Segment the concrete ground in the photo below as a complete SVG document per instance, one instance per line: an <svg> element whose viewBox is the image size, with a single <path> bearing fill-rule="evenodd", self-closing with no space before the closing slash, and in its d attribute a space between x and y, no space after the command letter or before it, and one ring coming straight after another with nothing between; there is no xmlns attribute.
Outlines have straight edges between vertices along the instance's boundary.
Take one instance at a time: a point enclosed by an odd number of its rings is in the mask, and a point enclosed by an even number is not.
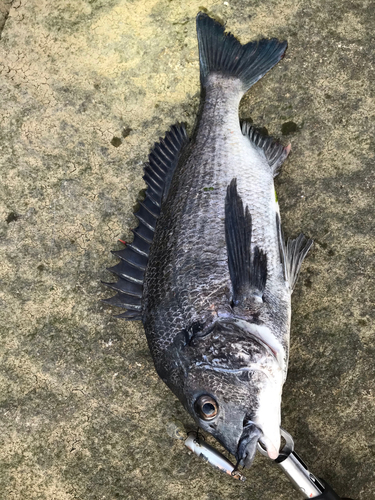
<svg viewBox="0 0 375 500"><path fill-rule="evenodd" d="M374 291L374 132L375 102L374 45L375 5L372 1L330 0L231 0L227 1L179 0L3 0L0 4L0 58L1 91L0 279L1 351L0 374L0 498L7 500L191 499L214 500L288 500L300 497L275 466L259 455L243 484L219 473L186 451L182 443L169 437L165 428L173 417L192 424L184 409L155 373L141 324L123 322L112 317L113 312L98 301L112 294L99 283L112 279L106 269L117 262L109 250L119 248L118 238L127 240L136 221L131 212L143 187L142 166L153 143L176 121L186 121L191 132L199 101L199 77L194 15L201 9L226 22L243 43L261 36L288 39L289 46L286 57L242 99L240 114L293 148L276 183L285 234L294 237L301 229L315 240L314 249L305 263L293 299L292 343L289 374L283 397L283 426L293 434L299 452L315 473L329 481L340 495L363 500L375 499Z"/></svg>

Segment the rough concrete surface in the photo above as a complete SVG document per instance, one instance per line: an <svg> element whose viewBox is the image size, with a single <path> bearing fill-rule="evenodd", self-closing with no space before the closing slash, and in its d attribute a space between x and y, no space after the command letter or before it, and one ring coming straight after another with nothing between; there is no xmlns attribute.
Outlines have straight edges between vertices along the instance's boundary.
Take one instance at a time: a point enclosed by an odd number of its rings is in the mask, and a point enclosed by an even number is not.
<svg viewBox="0 0 375 500"><path fill-rule="evenodd" d="M98 299L112 295L99 282L112 280L105 268L117 263L109 249L121 248L116 239L128 239L136 222L132 212L140 191L145 188L141 169L152 144L176 121L185 121L191 131L199 101L199 77L194 15L202 9L222 20L244 42L263 36L289 40L287 56L245 96L239 113L292 147L292 153L276 181L285 235L294 237L301 229L315 240L314 250L305 263L294 295L290 370L283 397L283 426L293 434L298 451L315 473L329 481L340 495L358 499L375 499L374 300L374 115L374 45L375 4L369 1L329 0L237 0L219 1L141 0L6 0L0 3L1 146L0 229L1 378L0 383L0 498L8 500L191 499L214 500L295 500L300 497L271 461L258 456L243 485L210 468L167 435L166 426L172 417L192 424L184 409L155 373L141 324L118 321Z"/></svg>

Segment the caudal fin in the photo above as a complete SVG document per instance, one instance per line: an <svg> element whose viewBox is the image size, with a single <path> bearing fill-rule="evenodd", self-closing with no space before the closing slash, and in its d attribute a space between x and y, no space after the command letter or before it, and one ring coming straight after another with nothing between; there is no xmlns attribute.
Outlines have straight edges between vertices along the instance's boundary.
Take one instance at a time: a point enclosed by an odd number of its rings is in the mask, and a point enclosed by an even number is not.
<svg viewBox="0 0 375 500"><path fill-rule="evenodd" d="M225 29L223 25L211 18L205 13L199 12L196 19L200 64L201 83L204 88L207 82L207 77L210 73L215 72L238 78L242 81L245 92L269 71L282 58L287 47L287 41L281 42L276 39L263 39L243 45L230 33L225 34Z"/></svg>

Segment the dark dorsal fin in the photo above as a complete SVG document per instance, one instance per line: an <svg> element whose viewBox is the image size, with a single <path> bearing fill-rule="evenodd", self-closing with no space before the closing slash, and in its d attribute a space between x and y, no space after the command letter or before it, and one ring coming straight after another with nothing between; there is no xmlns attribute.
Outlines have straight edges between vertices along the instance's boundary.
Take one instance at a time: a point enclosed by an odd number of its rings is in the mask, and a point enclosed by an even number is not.
<svg viewBox="0 0 375 500"><path fill-rule="evenodd" d="M291 149L291 144L285 147L280 144L271 137L263 136L257 129L246 122L243 122L242 127L242 131L243 135L248 136L251 142L256 146L263 151L264 155L272 170L274 177L277 175L281 166L287 157Z"/></svg>
<svg viewBox="0 0 375 500"><path fill-rule="evenodd" d="M156 223L160 213L162 203L167 196L171 181L182 150L189 140L184 125L176 123L166 134L164 139L160 138L160 142L155 144L149 156L149 161L145 165L143 178L147 185L145 201L139 201L140 209L135 214L139 221L138 227L133 230L134 238L131 244L126 245L126 249L111 252L122 260L116 265L108 270L118 276L118 281L114 283L103 283L118 292L115 296L103 301L109 304L127 309L125 313L118 316L129 320L141 320L141 304L144 273L147 266L150 247L153 239Z"/></svg>
<svg viewBox="0 0 375 500"><path fill-rule="evenodd" d="M276 217L276 223L278 232L279 240L280 259L283 265L285 281L288 281L291 292L293 292L301 267L303 261L313 244L313 240L307 239L302 233L295 239L289 239L285 245L285 243L280 222L279 214L277 212Z"/></svg>
<svg viewBox="0 0 375 500"><path fill-rule="evenodd" d="M258 302L262 302L262 296L265 288L267 277L267 256L257 245L251 253L252 219L248 207L244 210L242 199L238 194L236 177L234 178L228 187L225 202L225 231L228 259L228 266L233 289L233 301L235 306L240 305L244 306L248 301Z"/></svg>

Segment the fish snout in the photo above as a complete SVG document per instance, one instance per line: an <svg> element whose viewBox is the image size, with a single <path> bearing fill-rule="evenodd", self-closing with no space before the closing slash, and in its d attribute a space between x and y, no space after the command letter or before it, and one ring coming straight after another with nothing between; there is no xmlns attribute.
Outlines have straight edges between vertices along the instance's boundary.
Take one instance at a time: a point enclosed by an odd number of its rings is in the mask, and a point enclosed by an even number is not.
<svg viewBox="0 0 375 500"><path fill-rule="evenodd" d="M239 465L245 468L249 468L254 460L257 449L257 445L259 440L263 434L260 428L256 426L254 422L250 421L244 427L238 446L236 456L237 461Z"/></svg>
<svg viewBox="0 0 375 500"><path fill-rule="evenodd" d="M271 439L263 434L261 439L261 443L263 447L266 451L268 455L272 460L276 460L279 455L280 445L280 435L276 436L275 435L273 439Z"/></svg>

